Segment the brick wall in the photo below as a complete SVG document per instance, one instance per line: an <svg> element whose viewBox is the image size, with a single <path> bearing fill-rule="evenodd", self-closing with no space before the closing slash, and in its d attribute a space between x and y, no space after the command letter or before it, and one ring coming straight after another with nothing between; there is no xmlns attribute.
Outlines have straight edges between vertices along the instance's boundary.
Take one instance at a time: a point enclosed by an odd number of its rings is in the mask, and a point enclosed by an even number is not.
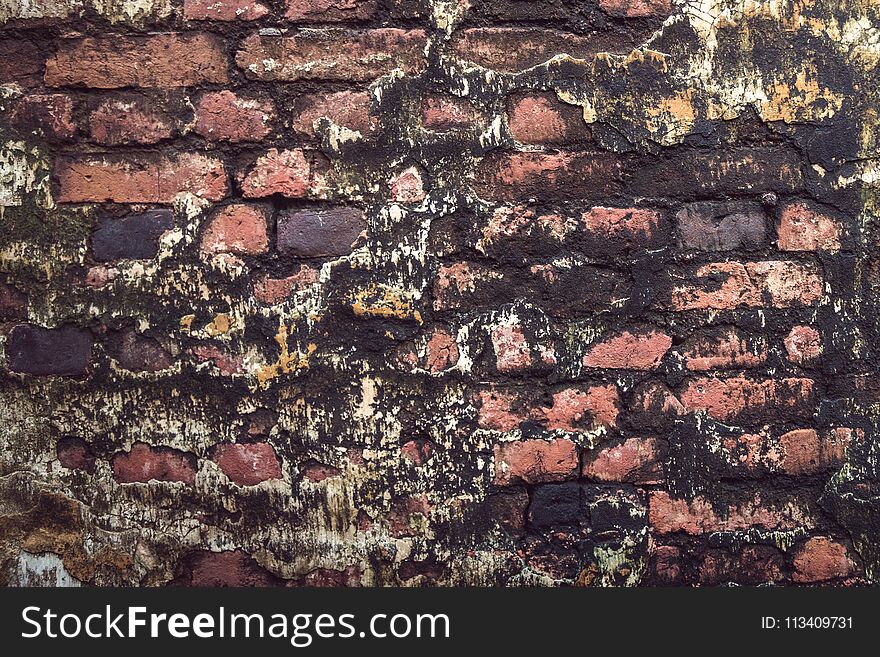
<svg viewBox="0 0 880 657"><path fill-rule="evenodd" d="M137 5L55 0L0 7L0 528L0 580L158 585L669 585L869 583L878 571L876 323L875 182L875 12L856 2L732 3L724 20L695 3L665 0L362 0L152 0ZM34 554L59 555L61 572L30 572Z"/></svg>

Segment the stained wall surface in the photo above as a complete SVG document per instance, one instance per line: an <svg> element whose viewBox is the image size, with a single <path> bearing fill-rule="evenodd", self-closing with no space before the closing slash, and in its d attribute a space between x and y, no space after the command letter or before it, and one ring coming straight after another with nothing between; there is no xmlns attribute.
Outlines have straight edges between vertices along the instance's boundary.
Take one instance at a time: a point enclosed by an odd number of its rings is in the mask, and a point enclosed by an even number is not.
<svg viewBox="0 0 880 657"><path fill-rule="evenodd" d="M878 484L878 330L877 117L880 2L859 0L0 0L0 583L58 585L571 585L868 584L880 577L880 488Z"/></svg>

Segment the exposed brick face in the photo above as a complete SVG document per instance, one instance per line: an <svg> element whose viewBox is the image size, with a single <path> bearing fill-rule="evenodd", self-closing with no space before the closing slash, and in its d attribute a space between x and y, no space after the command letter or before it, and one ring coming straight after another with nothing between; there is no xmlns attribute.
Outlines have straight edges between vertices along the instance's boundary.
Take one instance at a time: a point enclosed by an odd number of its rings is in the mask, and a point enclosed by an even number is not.
<svg viewBox="0 0 880 657"><path fill-rule="evenodd" d="M196 131L210 141L228 141L233 143L247 141L259 141L271 133L270 125L274 117L274 107L270 101L239 97L229 91L204 94L196 110Z"/></svg>
<svg viewBox="0 0 880 657"><path fill-rule="evenodd" d="M195 457L191 454L172 448L160 446L156 447L141 443L135 443L128 452L122 451L114 455L111 460L114 478L120 483L147 483L151 481L168 482L178 482L191 485L195 482Z"/></svg>
<svg viewBox="0 0 880 657"><path fill-rule="evenodd" d="M213 458L224 473L234 483L240 486L253 486L268 480L281 478L282 474L274 448L267 443L218 445Z"/></svg>
<svg viewBox="0 0 880 657"><path fill-rule="evenodd" d="M221 40L215 36L202 33L183 33L141 37L110 38L106 37L65 40L59 43L58 52L46 62L45 83L51 87L78 86L105 89L129 87L184 87L207 83L224 83L228 81L227 62Z"/></svg>

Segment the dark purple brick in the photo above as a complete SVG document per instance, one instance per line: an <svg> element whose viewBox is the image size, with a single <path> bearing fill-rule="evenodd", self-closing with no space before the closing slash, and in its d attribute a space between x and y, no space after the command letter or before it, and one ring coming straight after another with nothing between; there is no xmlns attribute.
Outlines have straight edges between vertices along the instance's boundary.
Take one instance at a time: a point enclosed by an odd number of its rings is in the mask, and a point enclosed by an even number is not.
<svg viewBox="0 0 880 657"><path fill-rule="evenodd" d="M84 374L91 360L93 339L89 331L72 326L65 326L54 329L48 329L27 324L22 324L14 327L9 336L6 349L8 366L11 371L41 376L51 375L72 376Z"/></svg>
<svg viewBox="0 0 880 657"><path fill-rule="evenodd" d="M365 227L363 212L353 208L338 208L338 209L318 211L312 210L296 210L281 215L278 220L277 239L277 247L280 252L287 253L302 257L342 256L350 253L354 243Z"/></svg>
<svg viewBox="0 0 880 657"><path fill-rule="evenodd" d="M761 207L756 204L733 202L705 202L686 205L677 214L679 247L709 251L726 251L740 249L755 249L763 245L766 238L766 227L764 213Z"/></svg>
<svg viewBox="0 0 880 657"><path fill-rule="evenodd" d="M102 218L92 236L92 250L95 261L110 261L122 259L148 259L157 255L160 236L173 227L173 215L171 210L161 209L119 218L109 217Z"/></svg>

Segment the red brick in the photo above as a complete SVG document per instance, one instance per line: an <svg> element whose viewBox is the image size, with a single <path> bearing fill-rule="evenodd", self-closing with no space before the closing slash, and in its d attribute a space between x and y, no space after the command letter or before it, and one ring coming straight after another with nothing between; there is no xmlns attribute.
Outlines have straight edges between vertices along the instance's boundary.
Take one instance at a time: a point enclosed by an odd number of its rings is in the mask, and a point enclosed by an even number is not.
<svg viewBox="0 0 880 657"><path fill-rule="evenodd" d="M240 97L228 90L208 93L202 97L196 110L196 119L195 132L212 141L227 141L233 143L253 141L259 141L271 133L271 124L275 116L275 109L271 101L263 99L260 100Z"/></svg>
<svg viewBox="0 0 880 657"><path fill-rule="evenodd" d="M201 551L192 553L185 558L188 571L184 580L186 585L198 587L265 587L278 585L280 581L256 562L253 557L240 550L217 552Z"/></svg>
<svg viewBox="0 0 880 657"><path fill-rule="evenodd" d="M207 83L222 84L228 81L227 62L222 41L217 36L199 33L182 33L150 36L120 36L66 40L60 42L56 53L46 62L45 81L49 87L78 86L106 89L129 87L184 87Z"/></svg>
<svg viewBox="0 0 880 657"><path fill-rule="evenodd" d="M638 208L622 208L594 207L582 214L582 222L584 226L594 238L618 241L633 245L647 247L656 244L658 237L657 233L661 223L661 216L657 211Z"/></svg>
<svg viewBox="0 0 880 657"><path fill-rule="evenodd" d="M267 215L262 208L242 204L235 204L224 208L215 214L203 235L201 248L204 253L212 254L216 253L257 254L268 252Z"/></svg>
<svg viewBox="0 0 880 657"><path fill-rule="evenodd" d="M434 309L439 311L457 308L464 305L469 295L474 293L480 283L500 278L500 275L481 266L465 262L461 262L448 265L441 265L434 286Z"/></svg>
<svg viewBox="0 0 880 657"><path fill-rule="evenodd" d="M312 460L302 465L300 470L303 477L314 483L319 483L327 479L342 476L342 471L338 468Z"/></svg>
<svg viewBox="0 0 880 657"><path fill-rule="evenodd" d="M801 365L809 364L819 358L822 353L821 335L815 328L808 326L794 326L784 340L787 356L790 361Z"/></svg>
<svg viewBox="0 0 880 657"><path fill-rule="evenodd" d="M263 4L254 0L184 0L184 17L189 20L246 21L256 20L265 16L269 13L269 9Z"/></svg>
<svg viewBox="0 0 880 657"><path fill-rule="evenodd" d="M834 218L824 213L814 210L803 203L791 203L782 208L778 228L778 247L784 251L826 251L835 252L840 250L841 244L841 227L839 222Z"/></svg>
<svg viewBox="0 0 880 657"><path fill-rule="evenodd" d="M587 59L598 52L619 50L628 52L630 44L621 44L612 33L590 36L582 36L571 33L533 28L472 28L461 31L453 43L453 52L460 58L494 70L513 72L521 71L545 62L560 54L567 54L579 59Z"/></svg>
<svg viewBox="0 0 880 657"><path fill-rule="evenodd" d="M671 546L661 545L654 548L651 563L653 574L659 584L668 586L680 584L682 575L680 559L681 553L679 547Z"/></svg>
<svg viewBox="0 0 880 657"><path fill-rule="evenodd" d="M56 160L55 171L58 188L57 200L62 203L116 202L121 203L170 203L178 194L186 192L213 201L221 200L227 194L227 178L223 163L218 159L199 154L189 153L176 156L149 155L60 157Z"/></svg>
<svg viewBox="0 0 880 657"><path fill-rule="evenodd" d="M814 398L814 384L811 379L793 378L753 380L742 377L724 378L706 378L691 381L679 397L686 411L706 410L710 416L722 421L729 421L757 416L779 420L788 417L811 417Z"/></svg>
<svg viewBox="0 0 880 657"><path fill-rule="evenodd" d="M559 101L554 94L544 94L513 95L508 104L508 122L511 133L516 141L527 144L562 144L589 139L590 133L583 118L582 111L580 107L565 104Z"/></svg>
<svg viewBox="0 0 880 657"><path fill-rule="evenodd" d="M442 132L460 129L465 129L475 124L479 118L477 111L469 101L451 96L430 96L423 99L422 104L422 124L425 129L437 132Z"/></svg>
<svg viewBox="0 0 880 657"><path fill-rule="evenodd" d="M388 522L391 535L395 537L413 536L419 534L422 524L429 521L433 507L425 495L411 495L403 498L395 502L388 514Z"/></svg>
<svg viewBox="0 0 880 657"><path fill-rule="evenodd" d="M280 279L265 277L256 282L254 286L254 297L263 304L273 305L286 300L295 291L305 290L318 281L320 272L304 264L295 275Z"/></svg>
<svg viewBox="0 0 880 657"><path fill-rule="evenodd" d="M231 481L239 486L254 486L262 482L273 479L279 479L283 476L278 458L272 445L265 443L250 443L246 444L221 444L216 446L212 458Z"/></svg>
<svg viewBox="0 0 880 657"><path fill-rule="evenodd" d="M164 111L153 107L144 98L133 98L129 99L111 99L103 101L90 116L89 123L91 137L96 143L113 146L127 144L153 144L176 135L178 130L176 120Z"/></svg>
<svg viewBox="0 0 880 657"><path fill-rule="evenodd" d="M195 482L196 460L193 454L166 447L155 447L142 443L135 443L129 452L118 452L110 459L115 479L121 483L146 483L152 480L166 482L180 482L191 485Z"/></svg>
<svg viewBox="0 0 880 657"><path fill-rule="evenodd" d="M622 173L621 162L610 154L597 155L582 153L554 153L514 152L494 154L485 157L477 168L474 183L475 191L483 198L489 200L511 201L535 198L543 200L598 199L613 195L619 190Z"/></svg>
<svg viewBox="0 0 880 657"><path fill-rule="evenodd" d="M761 341L751 344L747 342L743 334L734 328L729 327L721 331L699 333L687 341L682 356L686 369L693 371L706 371L715 369L740 368L748 368L760 366L766 359L767 354L766 345Z"/></svg>
<svg viewBox="0 0 880 657"><path fill-rule="evenodd" d="M496 368L499 372L505 373L520 372L528 370L539 364L552 365L556 362L555 352L552 347L540 344L534 344L524 333L523 327L516 316L512 316L506 320L500 321L492 326L489 332L495 358Z"/></svg>
<svg viewBox="0 0 880 657"><path fill-rule="evenodd" d="M326 186L318 153L301 149L279 151L273 147L266 154L259 157L242 183L243 197L248 198L260 198L278 194L288 198L321 198L325 194Z"/></svg>
<svg viewBox="0 0 880 657"><path fill-rule="evenodd" d="M11 117L11 123L21 130L29 132L35 130L41 131L50 139L65 140L72 139L76 134L77 128L74 116L74 102L69 96L62 94L39 94L24 97L16 104Z"/></svg>
<svg viewBox="0 0 880 657"><path fill-rule="evenodd" d="M407 459L417 466L422 466L429 460L435 451L434 444L429 441L423 440L412 440L401 445L401 454Z"/></svg>
<svg viewBox="0 0 880 657"><path fill-rule="evenodd" d="M586 478L597 481L646 484L651 483L660 483L663 478L662 458L666 446L654 437L647 438L631 438L618 445L603 448L594 454L588 452L582 473Z"/></svg>
<svg viewBox="0 0 880 657"><path fill-rule="evenodd" d="M553 394L551 407L541 409L540 416L546 423L549 430L577 431L585 429L589 430L601 427L611 428L616 425L619 409L619 401L617 387L610 384L590 387L585 389L567 388Z"/></svg>
<svg viewBox="0 0 880 657"><path fill-rule="evenodd" d="M759 494L748 500L728 507L725 514L718 514L707 499L698 497L691 502L673 497L666 491L658 490L649 493L649 522L654 532L661 534L681 532L692 535L723 531L744 531L754 527L777 531L813 526L814 521L796 498L785 499L778 503L763 500Z"/></svg>
<svg viewBox="0 0 880 657"><path fill-rule="evenodd" d="M440 329L436 329L427 342L426 347L426 366L433 372L440 372L455 365L458 361L459 357L459 352L455 337L444 330Z"/></svg>
<svg viewBox="0 0 880 657"><path fill-rule="evenodd" d="M344 21L357 21L369 19L375 14L377 7L377 0L286 0L287 11L285 15L285 19L296 22L321 22Z"/></svg>
<svg viewBox="0 0 880 657"><path fill-rule="evenodd" d="M373 132L375 128L375 121L371 116L371 99L369 93L365 92L347 90L323 94L311 94L298 102L298 110L294 113L293 127L297 132L313 137L315 136L315 122L325 117L338 125L366 136Z"/></svg>
<svg viewBox="0 0 880 657"><path fill-rule="evenodd" d="M845 545L829 537L817 536L809 539L798 549L793 560L794 571L791 578L796 582L803 583L816 583L849 576L854 570Z"/></svg>
<svg viewBox="0 0 880 657"><path fill-rule="evenodd" d="M368 31L315 30L288 37L262 36L256 35L246 38L236 56L236 61L248 77L264 81L325 80L337 80L349 82L363 82L372 80L399 68L410 74L423 70L425 63L423 50L426 43L426 35L423 31L383 28Z"/></svg>
<svg viewBox="0 0 880 657"><path fill-rule="evenodd" d="M599 0L599 6L602 11L614 17L636 18L651 17L666 17L671 13L672 5L671 0Z"/></svg>
<svg viewBox="0 0 880 657"><path fill-rule="evenodd" d="M504 486L520 483L534 484L561 481L575 477L578 464L577 448L574 443L565 439L556 439L551 441L537 440L527 440L501 443L494 446L495 472L495 485Z"/></svg>
<svg viewBox="0 0 880 657"><path fill-rule="evenodd" d="M135 331L131 330L124 332L111 347L110 352L120 367L133 372L158 372L169 368L172 363L172 357L161 345L158 341L147 336L141 335Z"/></svg>
<svg viewBox="0 0 880 657"><path fill-rule="evenodd" d="M862 432L846 428L836 428L820 435L815 429L799 429L787 432L778 439L782 453L780 464L781 470L792 475L804 475L840 467L845 461L848 448L856 440L860 440L863 436Z"/></svg>
<svg viewBox="0 0 880 657"><path fill-rule="evenodd" d="M406 204L417 204L424 200L427 195L425 190L423 176L419 169L415 166L411 166L396 175L389 181L390 195L390 200L397 203Z"/></svg>
<svg viewBox="0 0 880 657"><path fill-rule="evenodd" d="M522 398L516 392L500 389L480 390L477 396L478 404L478 425L482 428L506 432L515 428L523 421L528 419L529 411Z"/></svg>
<svg viewBox="0 0 880 657"><path fill-rule="evenodd" d="M619 369L652 370L658 368L664 356L672 345L672 337L656 331L633 333L626 331L619 335L603 341L592 346L582 359L585 367L604 369Z"/></svg>
<svg viewBox="0 0 880 657"><path fill-rule="evenodd" d="M705 281L697 284L687 284L674 288L672 292L672 306L677 310L711 309L730 310L743 306L750 307L787 307L799 305L812 305L823 297L823 281L816 266L785 261L745 262L720 262L700 266L696 272L696 277Z"/></svg>
<svg viewBox="0 0 880 657"><path fill-rule="evenodd" d="M206 362L212 364L222 376L231 376L243 374L245 370L244 358L240 355L233 355L222 349L213 345L200 344L189 349L189 352L193 354L200 362Z"/></svg>

